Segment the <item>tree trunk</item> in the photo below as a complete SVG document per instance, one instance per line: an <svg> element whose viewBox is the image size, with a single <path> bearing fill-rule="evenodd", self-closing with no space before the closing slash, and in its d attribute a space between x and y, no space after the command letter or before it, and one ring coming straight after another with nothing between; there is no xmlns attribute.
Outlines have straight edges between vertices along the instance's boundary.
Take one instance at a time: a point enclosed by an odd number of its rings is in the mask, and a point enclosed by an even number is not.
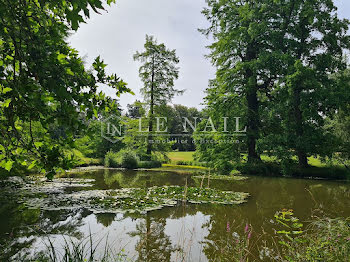
<svg viewBox="0 0 350 262"><path fill-rule="evenodd" d="M256 141L258 137L259 133L259 124L258 105L258 101L257 94L256 90L248 90L251 92L247 95L248 109L248 118L247 133L248 155L248 162L254 162L259 161L261 160L256 150Z"/></svg>
<svg viewBox="0 0 350 262"><path fill-rule="evenodd" d="M302 80L300 83L296 83L293 89L294 116L295 120L296 136L297 134L296 153L298 158L299 168L305 168L309 167L308 162L307 155L305 151L302 147L302 140L304 133L302 111L300 107L301 103L301 99L300 96L302 88ZM300 23L300 30L302 35L301 38L301 43L298 52L298 59L301 59L305 47L306 35L307 34L306 30L306 26L307 22L305 17Z"/></svg>
<svg viewBox="0 0 350 262"><path fill-rule="evenodd" d="M305 168L309 167L308 161L306 153L301 150L302 151L297 151L299 166L301 168Z"/></svg>
<svg viewBox="0 0 350 262"><path fill-rule="evenodd" d="M248 162L254 162L261 161L260 157L256 150L256 141L259 135L259 126L260 122L259 113L259 104L257 94L258 86L256 77L251 68L247 68L245 73L246 87L247 93L246 97L247 101L247 136L248 158ZM249 62L256 59L256 49L253 43L248 46L247 51L245 62Z"/></svg>
<svg viewBox="0 0 350 262"><path fill-rule="evenodd" d="M149 123L149 127L148 125L149 131L147 143L147 151L146 153L151 160L152 148L152 137L153 127L154 109L154 68L152 69L151 86L151 95L150 106Z"/></svg>
<svg viewBox="0 0 350 262"><path fill-rule="evenodd" d="M301 146L300 140L302 139L304 133L303 126L302 112L300 108L300 92L299 88L294 87L293 95L294 97L294 113L295 123L296 133L298 140L296 144L296 151L298 159L299 167L303 168L307 168L309 166L308 163L307 155Z"/></svg>
<svg viewBox="0 0 350 262"><path fill-rule="evenodd" d="M146 154L150 157L151 157L152 149L152 140L153 124L153 108L150 113L149 120L149 126L148 124L149 131L147 141L147 149Z"/></svg>

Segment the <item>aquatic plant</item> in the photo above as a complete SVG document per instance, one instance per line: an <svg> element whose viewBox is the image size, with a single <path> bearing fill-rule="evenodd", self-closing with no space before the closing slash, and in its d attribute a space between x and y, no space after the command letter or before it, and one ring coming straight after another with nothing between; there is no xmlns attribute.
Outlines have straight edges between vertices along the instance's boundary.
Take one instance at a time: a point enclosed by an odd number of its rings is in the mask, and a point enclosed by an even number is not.
<svg viewBox="0 0 350 262"><path fill-rule="evenodd" d="M209 204L217 204L232 205L244 203L249 195L248 193L235 192L229 191L222 191L214 189L206 188L171 186L161 186L163 187L139 188L133 188L109 191L109 196L101 198L94 198L91 203L94 205L120 210L131 212L143 212L162 208L166 206L174 206L181 202L198 204L202 203Z"/></svg>

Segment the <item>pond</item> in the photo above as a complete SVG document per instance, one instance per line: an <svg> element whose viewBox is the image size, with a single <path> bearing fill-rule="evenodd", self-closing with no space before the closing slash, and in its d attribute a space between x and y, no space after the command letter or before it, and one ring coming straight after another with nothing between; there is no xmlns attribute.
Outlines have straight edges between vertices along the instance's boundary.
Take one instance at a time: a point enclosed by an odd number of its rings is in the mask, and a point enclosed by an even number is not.
<svg viewBox="0 0 350 262"><path fill-rule="evenodd" d="M55 183L50 189L55 198L60 195L82 192L88 195L95 191L129 188L150 188L156 186L200 186L227 191L246 192L251 194L246 203L236 205L202 204L183 203L153 211L129 213L116 212L112 213L99 210L92 210L82 202L80 206L73 206L69 208L50 208L55 205L53 198L43 206L37 203L41 197L45 198L51 191L37 191L34 203L28 205L23 190L15 190L19 195L1 193L0 198L0 235L1 261L10 261L10 257L16 254L16 262L22 254L33 254L47 248L49 238L58 251L62 250L67 239L86 239L90 234L98 245L97 252L103 252L107 242L108 247L123 255L132 261L218 261L228 242L233 242L237 235L244 236L248 224L252 242L267 244L276 227L273 214L283 209L293 209L295 215L307 224L313 215L325 214L334 217L350 217L350 184L345 182L283 178L249 177L245 180L235 181L198 179L189 174L161 171L125 171L105 169L74 173L68 173L67 177L80 182L60 189ZM250 252L251 260L259 261L259 250L253 248Z"/></svg>

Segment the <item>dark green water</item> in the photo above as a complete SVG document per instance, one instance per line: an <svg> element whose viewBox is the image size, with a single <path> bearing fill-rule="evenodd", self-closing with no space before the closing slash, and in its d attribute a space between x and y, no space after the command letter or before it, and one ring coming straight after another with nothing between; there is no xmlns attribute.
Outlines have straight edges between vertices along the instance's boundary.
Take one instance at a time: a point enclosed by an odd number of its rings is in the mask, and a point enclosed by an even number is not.
<svg viewBox="0 0 350 262"><path fill-rule="evenodd" d="M181 205L150 212L146 214L95 214L83 207L79 209L52 211L43 211L37 208L27 208L22 204L16 202L16 197L2 196L0 200L0 237L1 261L10 261L10 256L19 253L33 253L43 250L48 236L52 239L55 246L60 249L64 242L63 236L82 239L91 232L95 240L101 239L118 252L122 250L130 259L142 261L220 261L220 256L228 256L224 251L228 241L234 241L232 235L237 233L244 236L244 226L251 223L253 230L251 242L261 244L274 234L275 225L273 219L275 212L285 208L294 210L295 215L307 223L313 215L325 214L331 217L350 217L350 184L343 182L298 179L250 177L244 181L210 181L209 186L213 188L243 192L247 192L252 195L245 204L236 206L204 205ZM201 181L197 179L192 179L190 175L180 175L169 172L126 172L106 170L101 170L69 175L71 177L96 179L92 187L86 188L70 188L68 191L98 189L115 189L127 187L145 187L167 185L185 185L187 179L188 186L199 186ZM259 252L252 243L251 256L251 261L259 261ZM208 182L204 181L206 187Z"/></svg>

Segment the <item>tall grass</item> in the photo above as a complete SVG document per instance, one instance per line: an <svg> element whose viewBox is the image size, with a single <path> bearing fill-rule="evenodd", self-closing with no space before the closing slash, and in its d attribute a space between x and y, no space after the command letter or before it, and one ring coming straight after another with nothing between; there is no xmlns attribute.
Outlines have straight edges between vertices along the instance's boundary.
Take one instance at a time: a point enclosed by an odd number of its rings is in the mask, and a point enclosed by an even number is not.
<svg viewBox="0 0 350 262"><path fill-rule="evenodd" d="M281 251L276 260L281 261L320 261L339 262L350 261L350 218L346 219L340 219L318 218L310 223L305 233L296 239L285 240L281 240L283 245Z"/></svg>
<svg viewBox="0 0 350 262"><path fill-rule="evenodd" d="M52 239L48 237L44 243L46 247L45 250L40 252L31 259L27 258L22 261L41 262L91 262L95 261L108 262L118 262L131 261L124 252L123 250L117 251L113 250L108 244L108 235L105 239L101 239L96 241L91 233L87 237L79 241L71 238L63 237L65 243L60 247L55 245Z"/></svg>

